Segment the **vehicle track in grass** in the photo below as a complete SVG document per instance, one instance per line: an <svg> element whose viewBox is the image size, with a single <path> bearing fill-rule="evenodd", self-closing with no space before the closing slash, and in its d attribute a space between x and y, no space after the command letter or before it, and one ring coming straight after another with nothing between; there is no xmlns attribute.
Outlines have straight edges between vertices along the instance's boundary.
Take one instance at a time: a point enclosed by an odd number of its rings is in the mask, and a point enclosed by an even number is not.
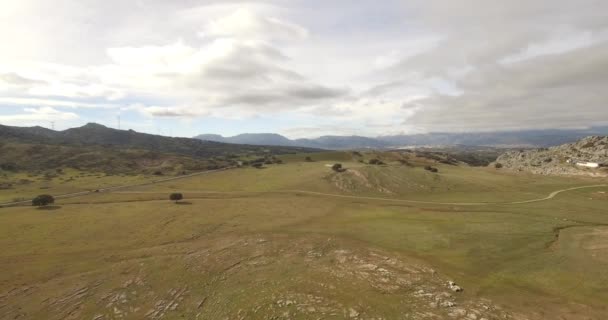
<svg viewBox="0 0 608 320"><path fill-rule="evenodd" d="M193 190L180 192L194 194L219 195L245 195L268 194L304 194L316 196L332 197L339 198L380 201L400 202L405 203L424 204L447 205L470 206L497 205L510 205L525 204L545 201L550 200L562 193L581 189L592 188L608 187L608 184L595 185L581 186L556 190L545 197L520 201L500 202L449 202L429 201L389 198L346 195L300 190L287 190L265 191L197 191ZM164 194L167 192L153 191L119 191L112 193L121 194ZM140 201L166 201L153 199L154 200L137 200ZM208 199L206 198L189 198L192 199Z"/></svg>
<svg viewBox="0 0 608 320"><path fill-rule="evenodd" d="M328 193L304 190L284 190L262 191L214 191L192 190L175 190L185 193L195 194L222 195L247 195L270 194L303 194L307 195L351 199L417 204L439 205L474 206L497 205L513 205L526 204L550 200L554 198L558 195L565 192L589 188L608 187L608 184L598 184L566 188L554 191L545 197L519 201L499 202L452 202L430 201L407 199L390 198L348 195ZM153 185L168 182L232 169L235 167L229 167L221 169L199 172L191 174L132 185L126 185L109 187L67 194L55 195L55 199L63 199L74 198L97 193L132 194L164 194L167 192L147 191L117 191L125 189ZM4 203L0 203L0 208L21 205L29 205L32 200L24 201ZM100 202L101 203L144 202L157 201L163 201L165 200L152 199L148 200L131 200ZM207 199L205 198L196 198L190 197L190 199Z"/></svg>

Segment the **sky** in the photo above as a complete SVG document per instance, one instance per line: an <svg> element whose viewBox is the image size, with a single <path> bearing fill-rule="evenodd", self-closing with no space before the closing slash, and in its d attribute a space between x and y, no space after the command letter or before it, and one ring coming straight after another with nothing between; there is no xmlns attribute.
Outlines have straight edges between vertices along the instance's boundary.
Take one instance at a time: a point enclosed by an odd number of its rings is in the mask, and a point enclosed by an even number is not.
<svg viewBox="0 0 608 320"><path fill-rule="evenodd" d="M316 137L324 135L352 135L375 136L432 132L467 132L554 128L582 128L608 124L608 2L604 0L408 0L359 1L345 0L285 0L241 2L237 1L187 0L0 0L0 125L41 126L61 130L94 122L116 128L127 129L157 134L186 137L208 132L227 136L243 133L277 132L291 138Z"/></svg>

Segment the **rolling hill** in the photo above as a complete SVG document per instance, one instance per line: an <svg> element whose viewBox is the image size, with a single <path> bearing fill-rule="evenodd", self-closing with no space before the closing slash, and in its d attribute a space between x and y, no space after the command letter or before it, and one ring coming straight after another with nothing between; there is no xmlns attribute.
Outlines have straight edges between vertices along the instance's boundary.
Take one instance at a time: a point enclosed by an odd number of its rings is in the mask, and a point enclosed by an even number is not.
<svg viewBox="0 0 608 320"><path fill-rule="evenodd" d="M138 149L166 153L170 153L204 158L223 155L264 153L281 154L299 152L312 152L317 151L309 148L278 146L259 146L232 144L188 138L169 137L136 132L132 130L118 130L94 123L90 123L81 127L68 129L63 131L55 131L40 127L17 127L0 125L0 141L31 144L39 144L73 146L109 146L122 149Z"/></svg>

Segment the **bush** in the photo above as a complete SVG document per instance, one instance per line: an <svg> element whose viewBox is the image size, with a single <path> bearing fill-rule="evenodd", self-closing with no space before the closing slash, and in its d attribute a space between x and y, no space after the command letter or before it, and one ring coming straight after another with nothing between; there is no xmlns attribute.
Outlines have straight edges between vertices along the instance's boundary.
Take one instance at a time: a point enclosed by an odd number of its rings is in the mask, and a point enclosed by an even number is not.
<svg viewBox="0 0 608 320"><path fill-rule="evenodd" d="M424 167L424 169L431 172L436 173L438 172L438 169L434 167L428 165Z"/></svg>
<svg viewBox="0 0 608 320"><path fill-rule="evenodd" d="M503 166L501 163L495 163L494 166L496 169L500 169L504 167Z"/></svg>
<svg viewBox="0 0 608 320"><path fill-rule="evenodd" d="M175 201L175 203L176 203L181 200L183 199L183 195L180 193L173 193L171 194L170 195L170 199L171 201Z"/></svg>
<svg viewBox="0 0 608 320"><path fill-rule="evenodd" d="M256 163L253 163L252 165L254 168L261 169L263 168L263 163L259 163L260 162Z"/></svg>
<svg viewBox="0 0 608 320"><path fill-rule="evenodd" d="M8 163L4 163L0 164L0 169L7 171L17 171L17 164L13 162L6 162Z"/></svg>
<svg viewBox="0 0 608 320"><path fill-rule="evenodd" d="M336 172L341 172L345 171L342 166L342 164L338 163L337 163L332 166L332 170Z"/></svg>
<svg viewBox="0 0 608 320"><path fill-rule="evenodd" d="M43 207L54 203L54 197L50 195L45 195L40 195L36 197L32 200L32 206Z"/></svg>
<svg viewBox="0 0 608 320"><path fill-rule="evenodd" d="M407 160L403 159L399 159L398 162L403 165L410 166L412 166Z"/></svg>
<svg viewBox="0 0 608 320"><path fill-rule="evenodd" d="M371 159L370 161L369 159L369 164L376 165L382 165L384 164L381 160L377 159Z"/></svg>
<svg viewBox="0 0 608 320"><path fill-rule="evenodd" d="M311 157L310 156L306 156L308 157L305 157L305 161L310 162L312 162L313 161Z"/></svg>

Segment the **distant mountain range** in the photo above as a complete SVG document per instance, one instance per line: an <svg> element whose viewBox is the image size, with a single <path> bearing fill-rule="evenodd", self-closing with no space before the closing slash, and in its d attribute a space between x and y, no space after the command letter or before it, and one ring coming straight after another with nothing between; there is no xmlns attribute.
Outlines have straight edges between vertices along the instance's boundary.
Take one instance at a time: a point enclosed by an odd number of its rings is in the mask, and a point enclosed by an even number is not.
<svg viewBox="0 0 608 320"><path fill-rule="evenodd" d="M467 133L436 133L404 135L381 136L373 138L358 136L324 136L313 139L298 139L292 140L278 134L270 133L242 134L230 137L213 134L204 134L194 137L201 140L239 144L289 146L339 150L344 149L381 149L420 146L451 146L455 145L470 146L513 147L548 147L573 142L590 135L608 135L608 126L603 127L594 127L587 129L557 129Z"/></svg>
<svg viewBox="0 0 608 320"><path fill-rule="evenodd" d="M262 153L269 152L274 154L319 151L314 149L291 146L264 146L249 144L233 144L189 138L179 138L141 133L131 130L118 130L94 123L90 123L81 127L73 128L62 131L56 131L40 127L17 127L0 125L0 141L54 145L79 146L105 146L122 149L133 149L148 150L157 152L178 154L203 158L224 155L250 153Z"/></svg>

